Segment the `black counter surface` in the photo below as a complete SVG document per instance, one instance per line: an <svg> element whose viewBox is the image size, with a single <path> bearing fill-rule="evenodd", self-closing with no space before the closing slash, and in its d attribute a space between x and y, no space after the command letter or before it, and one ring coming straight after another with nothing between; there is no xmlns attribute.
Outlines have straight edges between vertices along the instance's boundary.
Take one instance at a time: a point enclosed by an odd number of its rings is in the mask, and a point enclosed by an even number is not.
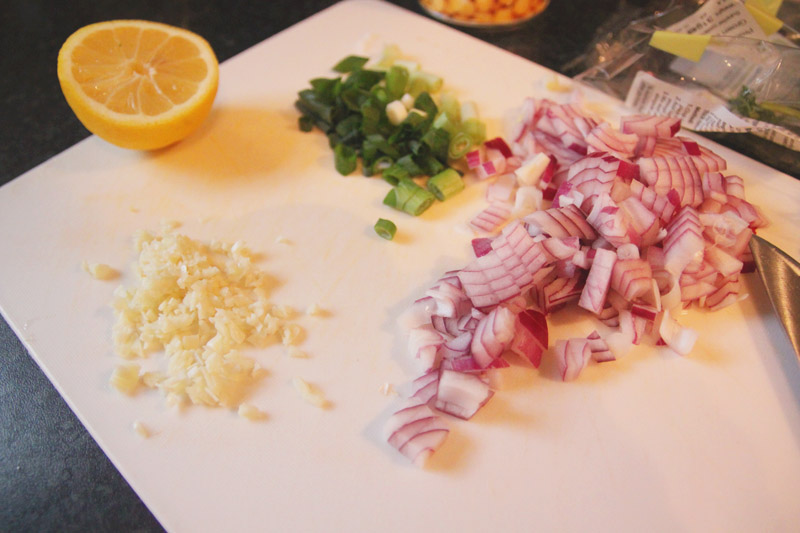
<svg viewBox="0 0 800 533"><path fill-rule="evenodd" d="M206 37L221 62L336 2L332 0L272 0L264 1L210 0L202 1L179 0L162 1L76 0L70 3L51 0L8 0L0 11L0 174L0 186L50 158L89 135L65 103L56 78L56 57L61 44L76 29L92 22L124 18L140 18L185 27ZM161 531L161 526L120 475L37 366L9 326L0 317L0 531ZM494 32L470 31L472 35L557 71L586 48L598 27L616 10L631 6L623 0L554 0L546 12L519 30ZM405 0L392 2L421 13L415 1ZM2 260L12 260L14 250L2 250Z"/></svg>

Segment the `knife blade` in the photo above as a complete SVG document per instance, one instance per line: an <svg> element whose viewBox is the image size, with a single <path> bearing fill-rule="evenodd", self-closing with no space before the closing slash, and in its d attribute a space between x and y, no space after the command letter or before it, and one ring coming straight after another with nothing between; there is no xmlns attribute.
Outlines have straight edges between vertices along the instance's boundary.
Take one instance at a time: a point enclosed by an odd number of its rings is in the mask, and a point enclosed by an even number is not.
<svg viewBox="0 0 800 533"><path fill-rule="evenodd" d="M800 359L800 264L786 253L771 243L758 236L753 235L750 241L750 248L760 276L763 282L770 300L791 342L796 354Z"/></svg>

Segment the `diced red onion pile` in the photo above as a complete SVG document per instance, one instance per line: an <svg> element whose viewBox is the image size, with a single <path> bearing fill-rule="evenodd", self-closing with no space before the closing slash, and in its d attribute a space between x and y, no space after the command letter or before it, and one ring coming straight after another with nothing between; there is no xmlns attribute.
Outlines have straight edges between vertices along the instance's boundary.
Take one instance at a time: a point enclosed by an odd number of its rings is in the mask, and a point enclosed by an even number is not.
<svg viewBox="0 0 800 533"><path fill-rule="evenodd" d="M742 179L725 173L726 161L692 140L675 136L681 127L679 119L651 116L623 117L619 129L582 111L577 105L527 99L511 143L497 137L465 157L476 178L490 181L486 193L488 206L470 221L472 227L485 235L472 241L475 258L460 270L445 273L400 319L409 336L409 354L418 364L420 377L413 382L413 391L387 425L389 443L420 466L444 441L448 432L442 413L469 420L493 395L488 372L510 366L505 355L512 353L538 368L544 354L554 357L564 381L577 379L586 364L612 361L646 339L683 355L689 354L698 335L675 320L676 311L694 304L715 311L740 299L740 274L754 269L747 244L754 231L767 223L756 207L746 201ZM593 313L609 333L549 341L546 315L575 305Z"/></svg>

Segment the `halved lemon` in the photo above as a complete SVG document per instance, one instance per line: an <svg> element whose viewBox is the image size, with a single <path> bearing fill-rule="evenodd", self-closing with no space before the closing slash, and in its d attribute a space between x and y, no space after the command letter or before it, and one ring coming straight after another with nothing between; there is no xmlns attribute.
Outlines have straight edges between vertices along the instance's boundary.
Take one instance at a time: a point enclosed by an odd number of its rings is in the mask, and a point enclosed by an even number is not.
<svg viewBox="0 0 800 533"><path fill-rule="evenodd" d="M126 148L145 150L161 148L184 138L197 128L206 118L212 106L218 87L218 63L212 48L205 39L190 31L160 23L138 20L117 20L88 25L75 32L63 43L58 56L58 76L64 96L75 114L88 130L111 143Z"/></svg>

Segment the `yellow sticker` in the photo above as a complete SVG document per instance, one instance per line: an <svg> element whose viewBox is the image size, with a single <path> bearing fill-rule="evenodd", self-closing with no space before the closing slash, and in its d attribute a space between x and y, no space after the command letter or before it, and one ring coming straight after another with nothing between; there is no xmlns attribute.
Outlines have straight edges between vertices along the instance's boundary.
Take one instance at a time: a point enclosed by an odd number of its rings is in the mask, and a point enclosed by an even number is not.
<svg viewBox="0 0 800 533"><path fill-rule="evenodd" d="M767 13L772 16L776 16L782 4L782 0L747 0L745 4L752 4L758 7Z"/></svg>
<svg viewBox="0 0 800 533"><path fill-rule="evenodd" d="M652 47L695 62L699 61L703 54L711 39L711 35L692 35L666 31L655 31L653 34L649 43Z"/></svg>
<svg viewBox="0 0 800 533"><path fill-rule="evenodd" d="M766 35L770 35L778 31L783 26L783 22L761 6L762 2L755 0L748 0L745 5L746 8Z"/></svg>

